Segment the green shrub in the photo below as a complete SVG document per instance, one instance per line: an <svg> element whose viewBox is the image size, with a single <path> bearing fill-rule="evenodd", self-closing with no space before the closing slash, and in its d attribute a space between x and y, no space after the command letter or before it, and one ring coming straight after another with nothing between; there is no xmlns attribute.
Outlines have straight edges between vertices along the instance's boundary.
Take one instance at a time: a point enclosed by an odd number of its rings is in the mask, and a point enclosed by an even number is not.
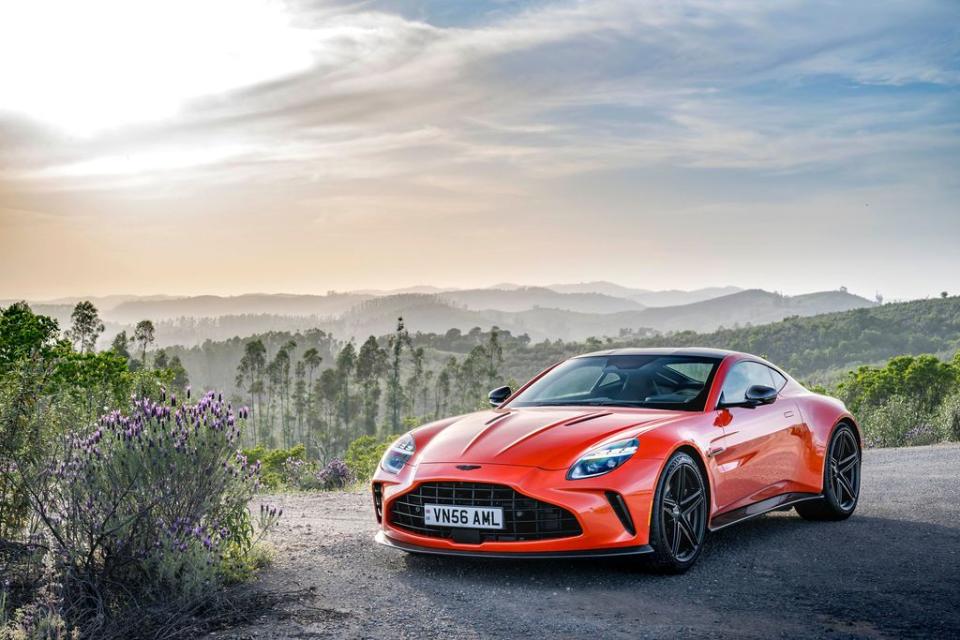
<svg viewBox="0 0 960 640"><path fill-rule="evenodd" d="M960 440L960 390L945 399L941 405L937 417L937 422L941 434L944 439L956 441Z"/></svg>
<svg viewBox="0 0 960 640"><path fill-rule="evenodd" d="M356 439L349 444L345 455L344 460L352 475L356 480L365 482L371 479L384 453L391 444L396 440L398 436L389 436L384 439L378 439L374 436L366 435Z"/></svg>
<svg viewBox="0 0 960 640"><path fill-rule="evenodd" d="M275 508L262 507L256 523L248 510L261 468L236 452L240 429L230 407L211 393L192 405L133 399L131 413L112 412L101 418L92 432L72 434L52 462L23 473L31 508L48 552L46 559L52 573L39 591L55 594L54 601L39 596L19 610L24 614L14 621L29 638L40 632L39 621L57 619L42 612L52 612L63 618L67 627L86 637L123 637L147 634L162 627L171 634L179 620L186 621L201 610L219 605L223 586L257 563L257 536L274 523L281 513Z"/></svg>
<svg viewBox="0 0 960 640"><path fill-rule="evenodd" d="M261 466L260 482L265 489L276 490L288 486L297 486L296 477L301 471L299 463L306 463L306 450L304 444L298 444L288 449L268 449L262 445L249 449L245 449L242 453L248 460L258 462Z"/></svg>
<svg viewBox="0 0 960 640"><path fill-rule="evenodd" d="M858 417L863 430L866 445L872 447L895 447L933 444L944 439L936 413L926 410L923 404L915 399L898 396L894 396L878 404L862 406Z"/></svg>

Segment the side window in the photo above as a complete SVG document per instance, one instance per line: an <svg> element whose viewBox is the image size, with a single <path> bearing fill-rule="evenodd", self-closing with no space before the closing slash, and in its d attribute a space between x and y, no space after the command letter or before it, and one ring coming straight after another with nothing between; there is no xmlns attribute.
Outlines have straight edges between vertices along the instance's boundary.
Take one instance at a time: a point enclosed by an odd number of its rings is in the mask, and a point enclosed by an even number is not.
<svg viewBox="0 0 960 640"><path fill-rule="evenodd" d="M777 371L771 368L768 368L773 382L773 387L779 391L786 385L787 379L781 374Z"/></svg>
<svg viewBox="0 0 960 640"><path fill-rule="evenodd" d="M721 392L720 401L730 403L742 402L745 398L746 391L753 385L772 386L779 389L779 386L773 385L772 375L775 373L767 366L753 362L741 362L733 366L727 374Z"/></svg>

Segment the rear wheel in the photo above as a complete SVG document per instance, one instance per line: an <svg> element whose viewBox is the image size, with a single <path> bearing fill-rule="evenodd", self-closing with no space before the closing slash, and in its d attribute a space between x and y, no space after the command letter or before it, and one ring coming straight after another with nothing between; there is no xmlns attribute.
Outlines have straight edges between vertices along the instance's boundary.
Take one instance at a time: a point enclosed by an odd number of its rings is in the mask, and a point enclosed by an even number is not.
<svg viewBox="0 0 960 640"><path fill-rule="evenodd" d="M682 573L692 566L700 554L706 533L707 517L708 512L706 482L695 460L686 453L678 452L671 457L659 480L654 500L650 531L650 544L654 550L649 565L655 570L667 573Z"/></svg>
<svg viewBox="0 0 960 640"><path fill-rule="evenodd" d="M856 434L848 424L841 424L836 428L830 442L824 467L823 497L819 500L803 502L796 505L796 510L800 516L808 520L829 521L843 520L851 516L858 503L860 485L861 453Z"/></svg>

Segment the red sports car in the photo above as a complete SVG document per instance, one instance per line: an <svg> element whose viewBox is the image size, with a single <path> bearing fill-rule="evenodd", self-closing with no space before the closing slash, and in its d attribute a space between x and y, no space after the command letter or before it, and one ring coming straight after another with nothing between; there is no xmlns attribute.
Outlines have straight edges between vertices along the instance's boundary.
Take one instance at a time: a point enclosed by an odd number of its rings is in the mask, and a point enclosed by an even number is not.
<svg viewBox="0 0 960 640"><path fill-rule="evenodd" d="M776 366L749 354L707 349L618 349L574 357L541 373L515 393L505 386L490 392L491 410L440 420L404 434L386 451L372 484L374 507L380 527L376 541L409 552L464 556L522 558L640 556L657 569L670 572L686 571L697 559L707 533L777 509L794 507L804 519L841 520L853 514L859 495L862 435L854 418L839 400L812 393Z"/></svg>

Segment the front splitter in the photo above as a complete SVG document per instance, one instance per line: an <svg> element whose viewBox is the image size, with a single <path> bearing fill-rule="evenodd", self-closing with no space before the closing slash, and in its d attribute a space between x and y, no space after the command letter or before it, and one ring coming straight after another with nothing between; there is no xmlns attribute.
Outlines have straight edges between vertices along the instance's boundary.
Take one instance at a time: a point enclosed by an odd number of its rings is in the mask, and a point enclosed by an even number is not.
<svg viewBox="0 0 960 640"><path fill-rule="evenodd" d="M516 552L446 549L420 546L398 541L390 538L382 531L378 531L374 538L377 543L395 549L411 553L460 557L503 559L567 559L635 556L653 553L653 548L648 545L602 549L596 549L565 551L527 552Z"/></svg>

